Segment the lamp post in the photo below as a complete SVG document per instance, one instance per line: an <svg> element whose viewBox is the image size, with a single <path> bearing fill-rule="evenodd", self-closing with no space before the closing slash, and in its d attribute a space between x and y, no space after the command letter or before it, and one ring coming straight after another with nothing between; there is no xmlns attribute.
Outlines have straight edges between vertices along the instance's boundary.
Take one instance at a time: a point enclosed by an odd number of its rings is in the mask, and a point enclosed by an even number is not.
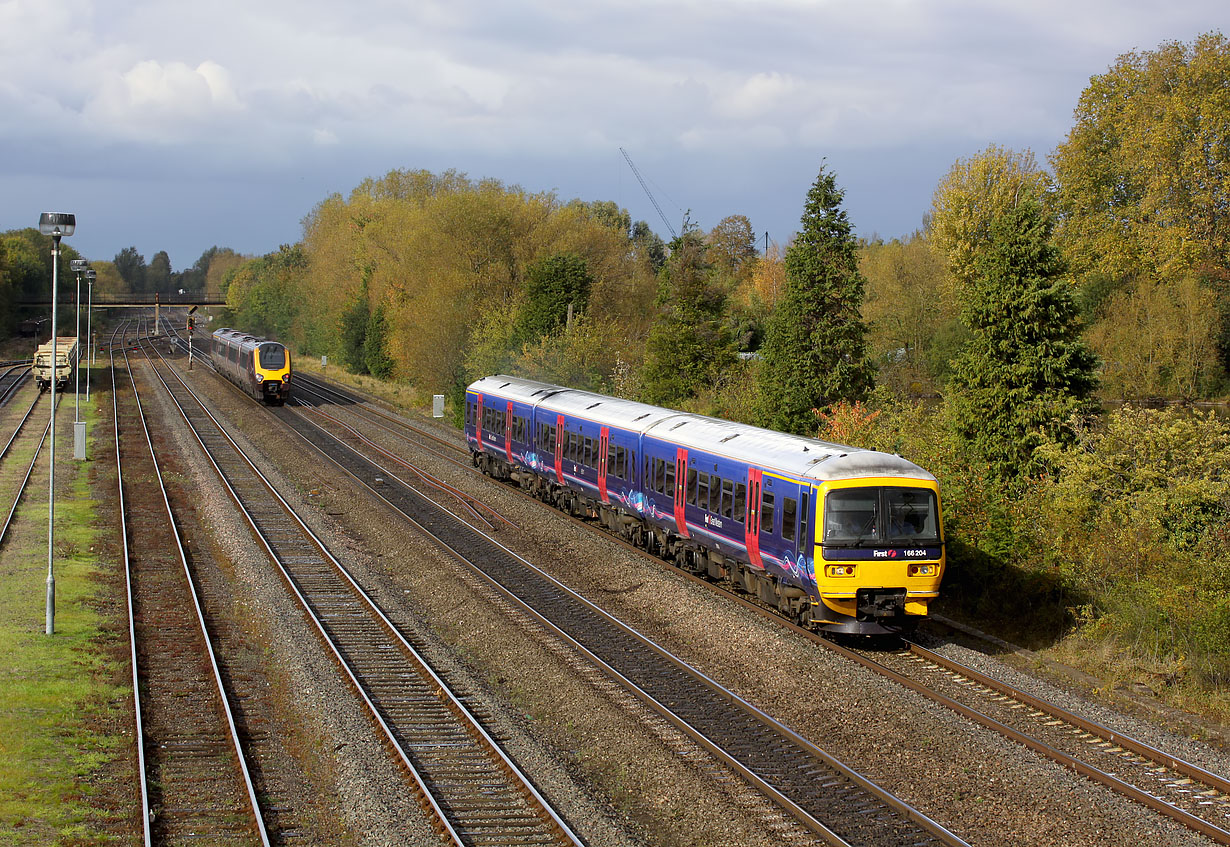
<svg viewBox="0 0 1230 847"><path fill-rule="evenodd" d="M74 458L80 460L85 459L85 424L80 415L80 288L82 273L87 269L88 263L83 259L76 259L71 262L70 267L75 274L77 283L75 301L76 322L75 331L75 354L78 363L75 369L75 408L74 431Z"/></svg>
<svg viewBox="0 0 1230 847"><path fill-rule="evenodd" d="M51 236L53 241L52 258L53 275L52 282L52 299L51 331L53 340L51 392L50 434L49 514L48 523L48 573L46 587L46 635L54 634L55 589L53 561L54 545L55 440L55 416L56 412L55 393L56 386L55 371L58 359L57 324L58 268L60 238L73 235L75 228L75 218L74 214L45 212L40 215L39 233Z"/></svg>
<svg viewBox="0 0 1230 847"><path fill-rule="evenodd" d="M87 330L87 337L88 351L87 358L88 364L91 370L87 370L87 385L86 398L88 404L90 397L90 375L94 361L94 346L92 332L92 287L97 275L95 270L91 268L86 270L86 276L88 287Z"/></svg>

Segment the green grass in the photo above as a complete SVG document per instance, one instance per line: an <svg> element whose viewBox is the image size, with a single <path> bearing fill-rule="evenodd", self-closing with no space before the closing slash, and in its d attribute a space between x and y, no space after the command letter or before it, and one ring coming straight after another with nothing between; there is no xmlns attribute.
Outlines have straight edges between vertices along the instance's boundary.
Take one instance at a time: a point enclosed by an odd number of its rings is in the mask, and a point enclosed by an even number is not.
<svg viewBox="0 0 1230 847"><path fill-rule="evenodd" d="M45 635L46 579L47 575L46 490L31 493L19 509L19 520L0 555L0 845L107 844L126 842L120 817L132 810L116 810L114 796L122 796L131 741L123 715L129 694L127 665L115 642L127 633L109 635L98 604L100 568L115 566L100 562L93 550L99 549L95 509L87 481L88 464L72 461L71 439L58 439L58 461L68 461L74 469L72 483L56 487L55 634ZM107 446L91 443L91 457Z"/></svg>

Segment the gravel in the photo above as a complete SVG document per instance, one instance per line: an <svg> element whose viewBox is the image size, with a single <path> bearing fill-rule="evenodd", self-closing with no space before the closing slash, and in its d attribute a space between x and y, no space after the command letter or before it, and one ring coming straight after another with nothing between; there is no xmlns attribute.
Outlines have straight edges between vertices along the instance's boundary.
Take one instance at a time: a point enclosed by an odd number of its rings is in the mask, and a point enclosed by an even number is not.
<svg viewBox="0 0 1230 847"><path fill-rule="evenodd" d="M291 501L304 505L310 521L398 624L427 643L430 657L488 716L488 726L590 845L648 843L665 845L806 843L809 837L678 732L657 719L452 560L328 467L256 405L206 373L193 380L268 456L279 486ZM1208 841L858 667L619 545L562 520L555 512L474 474L467 474L336 409L365 434L455 485L482 497L522 529L499 531L498 539L574 589L976 845L1206 845ZM395 832L422 819L384 753L363 740L363 719L296 612L288 608L281 585L234 520L229 506L213 505L208 512L269 628L269 647L288 677L288 699L324 749L332 739L348 739L336 753L338 803L361 844L391 843ZM1070 700L1071 707L1223 773L1230 770L1217 752L1094 704ZM939 649L981 670L1056 698L1068 695L990 658L949 644ZM199 486L218 500L211 471L197 470Z"/></svg>

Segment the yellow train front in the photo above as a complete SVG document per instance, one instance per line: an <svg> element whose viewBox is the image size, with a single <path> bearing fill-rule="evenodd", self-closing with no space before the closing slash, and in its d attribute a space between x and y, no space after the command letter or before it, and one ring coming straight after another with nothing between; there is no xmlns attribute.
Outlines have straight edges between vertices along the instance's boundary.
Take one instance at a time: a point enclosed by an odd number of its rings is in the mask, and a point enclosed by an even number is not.
<svg viewBox="0 0 1230 847"><path fill-rule="evenodd" d="M930 602L938 597L946 559L938 485L928 473L908 476L875 476L834 479L820 483L818 495L819 518L814 550L817 607L812 611L815 624L828 631L862 634L907 631L928 615Z"/></svg>
<svg viewBox="0 0 1230 847"><path fill-rule="evenodd" d="M219 372L253 398L269 405L283 405L290 396L292 377L291 359L288 349L278 342L254 336L229 328L223 328L213 332L211 340L211 359Z"/></svg>

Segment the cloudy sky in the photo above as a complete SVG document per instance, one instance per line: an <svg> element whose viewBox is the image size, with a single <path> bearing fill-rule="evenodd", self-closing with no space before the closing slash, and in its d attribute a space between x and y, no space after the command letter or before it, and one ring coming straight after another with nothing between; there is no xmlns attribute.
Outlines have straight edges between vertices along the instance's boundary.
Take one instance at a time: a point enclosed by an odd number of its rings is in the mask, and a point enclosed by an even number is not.
<svg viewBox="0 0 1230 847"><path fill-rule="evenodd" d="M37 225L39 211L75 212L79 228L70 243L89 259L108 259L133 244L148 258L166 249L176 270L189 266L213 244L259 255L301 238L301 220L321 199L396 168L458 171L572 199L613 200L669 239L669 233L619 151L626 148L676 231L686 211L703 230L730 214L747 214L760 236L783 242L797 227L803 200L822 163L834 170L857 234L897 237L918 228L937 182L954 163L994 143L1046 157L1067 133L1079 92L1121 54L1226 28L1230 10L1224 0L627 0L499 2L495 0L261 0L0 0L0 230Z"/></svg>

